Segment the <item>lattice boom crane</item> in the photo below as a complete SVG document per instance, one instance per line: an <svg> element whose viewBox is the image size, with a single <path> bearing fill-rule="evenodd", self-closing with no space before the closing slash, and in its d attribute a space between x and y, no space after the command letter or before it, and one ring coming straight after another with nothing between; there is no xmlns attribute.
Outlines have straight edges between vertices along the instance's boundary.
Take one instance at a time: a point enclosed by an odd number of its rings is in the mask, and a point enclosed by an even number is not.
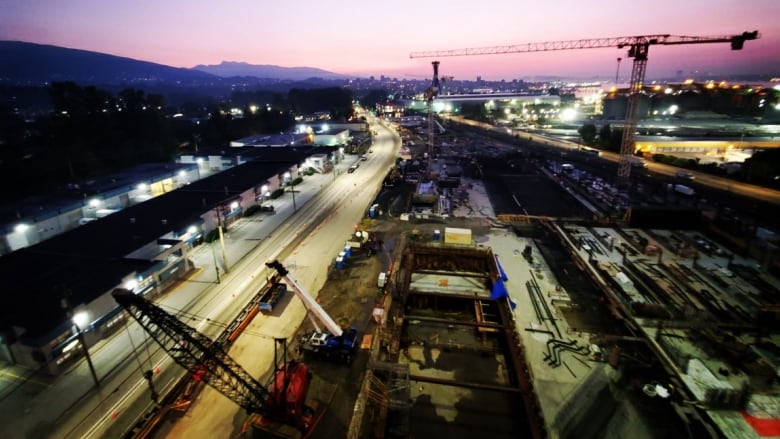
<svg viewBox="0 0 780 439"><path fill-rule="evenodd" d="M129 290L115 289L112 293L113 297L166 352L174 361L191 373L193 377L214 388L251 414L259 414L268 421L283 423L304 430L308 428L307 409L305 402L310 376L307 365L293 361L277 367L271 389L266 388L239 365L214 341L185 324L151 302Z"/></svg>
<svg viewBox="0 0 780 439"><path fill-rule="evenodd" d="M635 133L638 118L638 97L642 90L645 76L649 45L673 45L719 43L730 43L732 50L742 50L745 41L758 39L760 36L757 30L736 35L706 36L678 36L666 34L601 38L547 42L447 50L411 52L410 58L421 58L503 54L613 47L620 48L628 47L628 57L634 58L625 120L621 144L618 177L625 180L630 176L631 164L630 158L634 153Z"/></svg>

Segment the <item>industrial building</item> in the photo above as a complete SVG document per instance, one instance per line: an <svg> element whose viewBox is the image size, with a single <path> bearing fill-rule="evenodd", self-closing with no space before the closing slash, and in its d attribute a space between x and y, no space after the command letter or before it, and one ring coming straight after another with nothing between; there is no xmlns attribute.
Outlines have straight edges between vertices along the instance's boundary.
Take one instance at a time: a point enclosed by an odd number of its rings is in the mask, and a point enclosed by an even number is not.
<svg viewBox="0 0 780 439"><path fill-rule="evenodd" d="M90 345L112 333L123 316L110 294L114 288L126 288L149 297L159 295L193 268L187 253L220 225L226 229L251 206L261 203L273 192L301 175L308 158L313 156L318 163L339 159L340 153L330 148L307 147L246 152L240 164L205 178L181 181L145 201L130 204L130 199L138 199L138 186L148 180L125 181L115 190L93 195L104 202L125 202L122 209L32 245L21 248L0 258L0 271L5 282L0 316L3 332L0 358L10 363L45 369L52 374L60 373L77 355L78 336L83 335L86 344ZM89 316L80 335L75 331L71 317L83 312ZM87 203L72 210L78 214L60 213L78 222ZM173 168L197 173L199 164L181 164ZM153 187L162 186L168 179L152 182Z"/></svg>

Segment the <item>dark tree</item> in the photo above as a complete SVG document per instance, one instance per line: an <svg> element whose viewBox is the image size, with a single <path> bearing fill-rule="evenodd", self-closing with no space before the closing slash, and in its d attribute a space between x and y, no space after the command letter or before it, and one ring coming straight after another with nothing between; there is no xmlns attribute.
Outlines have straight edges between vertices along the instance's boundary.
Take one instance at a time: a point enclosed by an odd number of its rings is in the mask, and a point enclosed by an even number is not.
<svg viewBox="0 0 780 439"><path fill-rule="evenodd" d="M332 88L310 89L291 89L288 94L289 108L296 114L312 114L318 112L328 112L333 120L346 120L352 117L353 113L352 95L350 91L339 87L330 87Z"/></svg>
<svg viewBox="0 0 780 439"><path fill-rule="evenodd" d="M597 131L596 126L592 123L586 123L578 130L578 134L579 133L584 145L588 145L590 146L594 145Z"/></svg>

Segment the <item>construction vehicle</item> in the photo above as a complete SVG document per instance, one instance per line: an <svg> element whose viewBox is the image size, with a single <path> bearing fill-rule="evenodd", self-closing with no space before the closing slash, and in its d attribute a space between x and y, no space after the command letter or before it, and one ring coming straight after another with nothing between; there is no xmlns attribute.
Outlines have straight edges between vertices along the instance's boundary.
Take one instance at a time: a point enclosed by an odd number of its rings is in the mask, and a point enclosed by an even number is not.
<svg viewBox="0 0 780 439"><path fill-rule="evenodd" d="M676 45L722 43L729 43L732 50L741 50L745 42L761 38L757 30L735 35L703 36L678 36L666 34L631 36L547 42L449 50L412 52L409 58L444 57L500 54L614 47L621 49L628 48L627 56L634 59L629 89L626 113L621 143L618 171L618 178L625 180L629 178L632 165L629 158L634 154L637 122L641 119L639 105L640 96L644 93L644 83L650 45ZM434 85L438 87L437 69L438 61L434 61Z"/></svg>
<svg viewBox="0 0 780 439"><path fill-rule="evenodd" d="M279 276L275 274L268 279L268 281L261 290L258 305L260 311L266 314L272 313L275 306L278 302L287 292L287 285L279 280Z"/></svg>
<svg viewBox="0 0 780 439"><path fill-rule="evenodd" d="M341 325L337 324L311 295L306 292L290 275L288 271L277 259L270 262L266 262L266 266L275 270L278 275L291 287L298 298L302 301L308 312L308 316L315 327L315 331L303 335L299 340L297 350L301 356L318 357L333 360L340 360L350 364L357 350L358 341L358 333L356 328L350 327L343 329ZM324 326L325 330L320 329L320 323Z"/></svg>
<svg viewBox="0 0 780 439"><path fill-rule="evenodd" d="M314 422L314 409L305 404L311 378L308 366L301 362L286 359L286 339L276 339L274 358L274 372L269 386L264 386L250 375L227 354L221 345L183 323L151 302L129 290L116 289L111 293L114 298L163 349L174 361L189 371L193 379L207 384L246 410L253 427L278 437L299 437L309 431ZM282 343L283 358L281 362L277 356L277 346Z"/></svg>

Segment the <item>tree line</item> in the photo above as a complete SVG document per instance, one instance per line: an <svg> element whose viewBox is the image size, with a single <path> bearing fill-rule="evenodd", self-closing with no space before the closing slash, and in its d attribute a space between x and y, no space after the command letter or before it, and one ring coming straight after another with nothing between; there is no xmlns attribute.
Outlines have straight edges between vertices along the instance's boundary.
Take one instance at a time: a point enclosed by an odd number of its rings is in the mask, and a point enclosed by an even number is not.
<svg viewBox="0 0 780 439"><path fill-rule="evenodd" d="M164 95L131 88L123 89L115 94L91 85L82 86L72 82L54 82L47 88L51 111L32 117L25 117L6 105L0 105L0 184L4 186L2 201L7 202L35 194L50 192L69 183L108 174L142 163L170 161L176 155L226 147L231 140L257 134L279 133L291 129L295 123L295 115L325 111L335 120L346 120L353 116L352 97L350 90L337 87L318 89L292 89L286 94L258 91L242 91L233 93L229 98L207 104L193 102L174 107L167 105Z"/></svg>

